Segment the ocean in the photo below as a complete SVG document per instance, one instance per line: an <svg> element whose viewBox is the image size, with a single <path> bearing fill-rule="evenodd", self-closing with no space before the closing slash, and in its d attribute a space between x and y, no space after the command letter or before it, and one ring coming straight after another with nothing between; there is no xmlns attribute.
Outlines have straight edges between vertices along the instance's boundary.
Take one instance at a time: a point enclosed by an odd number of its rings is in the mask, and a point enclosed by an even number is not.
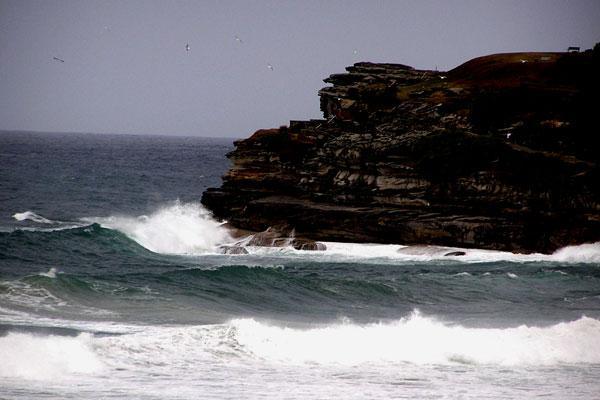
<svg viewBox="0 0 600 400"><path fill-rule="evenodd" d="M81 134L2 132L0 136L0 399L242 399L600 399L600 243L569 247L550 255L534 254L523 255L466 248L464 257L445 257L449 249L430 246L328 243L326 252L308 252L285 248L247 247L248 255L220 255L217 246L235 241L199 202L205 188L217 186L230 164L224 155L233 148L231 139Z"/></svg>

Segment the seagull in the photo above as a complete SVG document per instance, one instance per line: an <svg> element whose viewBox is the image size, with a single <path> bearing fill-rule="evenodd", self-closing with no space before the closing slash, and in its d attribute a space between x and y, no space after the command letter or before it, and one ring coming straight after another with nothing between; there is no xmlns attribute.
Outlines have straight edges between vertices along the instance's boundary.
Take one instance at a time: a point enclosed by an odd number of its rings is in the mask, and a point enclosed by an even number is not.
<svg viewBox="0 0 600 400"><path fill-rule="evenodd" d="M510 138L512 134L511 133L507 133L506 135L506 139L510 139Z"/></svg>
<svg viewBox="0 0 600 400"><path fill-rule="evenodd" d="M185 49L188 53L190 50L190 45L188 44L186 44Z"/></svg>
<svg viewBox="0 0 600 400"><path fill-rule="evenodd" d="M62 63L66 62L64 60L57 57L53 57L53 61L54 60L58 61Z"/></svg>
<svg viewBox="0 0 600 400"><path fill-rule="evenodd" d="M272 71L273 71L273 66L271 64L267 64L267 68Z"/></svg>
<svg viewBox="0 0 600 400"><path fill-rule="evenodd" d="M358 50L354 49L353 52L354 55L357 55L358 54Z"/></svg>
<svg viewBox="0 0 600 400"><path fill-rule="evenodd" d="M242 39L238 36L236 34L234 38L237 42L242 43L243 43Z"/></svg>

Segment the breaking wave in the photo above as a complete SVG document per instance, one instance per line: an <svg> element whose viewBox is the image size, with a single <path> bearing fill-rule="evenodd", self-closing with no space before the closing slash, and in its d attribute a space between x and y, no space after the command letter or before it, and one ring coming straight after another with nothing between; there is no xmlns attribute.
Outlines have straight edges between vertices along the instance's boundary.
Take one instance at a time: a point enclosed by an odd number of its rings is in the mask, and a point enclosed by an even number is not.
<svg viewBox="0 0 600 400"><path fill-rule="evenodd" d="M0 338L0 354L2 354L2 361L0 365L0 377L24 378L34 380L46 380L61 379L78 374L88 374L100 372L104 367L98 355L94 353L92 334L82 333L76 337L60 336L53 335L43 336L26 333L11 332Z"/></svg>
<svg viewBox="0 0 600 400"><path fill-rule="evenodd" d="M108 368L128 369L141 367L159 369L165 367L186 370L200 363L260 362L305 365L380 365L412 364L419 365L478 364L508 366L542 366L585 363L600 364L600 321L586 317L545 327L523 326L507 328L471 328L442 322L414 311L410 316L393 322L362 325L347 322L305 329L277 326L246 318L233 320L227 324L171 327L139 327L132 332L115 335L96 335L87 332L67 336L12 332L0 338L0 353L4 355L0 368L0 377L16 377L44 380L80 374L96 374Z"/></svg>
<svg viewBox="0 0 600 400"><path fill-rule="evenodd" d="M511 365L549 365L565 363L600 363L600 321L586 317L570 322L565 322L547 327L532 327L524 325L512 328L499 329L469 328L458 325L449 325L414 312L410 316L392 323L363 325L343 324L305 330L270 326L248 319L233 321L237 341L254 355L265 359L289 362L339 363L344 364L404 362L419 364L434 364L459 363Z"/></svg>
<svg viewBox="0 0 600 400"><path fill-rule="evenodd" d="M90 228L90 224L98 224L104 228L118 231L147 249L156 253L193 255L211 253L218 253L219 245L235 242L223 224L213 219L211 213L198 203L185 203L175 201L148 215L134 216L84 217L77 223L50 220L31 211L13 214L14 218L19 221L30 221L53 226L41 228L23 227L18 229L26 231L50 232L82 228ZM277 248L245 246L247 252L252 255L265 256L299 256L314 260L360 261L369 259L425 262L442 260L472 263L507 261L519 263L526 262L595 263L600 263L600 242L563 247L552 254L519 254L500 251L434 246L408 246L383 244L325 242L327 250L312 252L297 250L290 246Z"/></svg>
<svg viewBox="0 0 600 400"><path fill-rule="evenodd" d="M177 201L173 204L162 208L151 214L137 217L121 216L112 216L104 218L82 218L86 222L98 223L104 227L120 231L150 251L167 254L200 254L214 251L219 244L232 241L225 228L211 217L210 213L201 205L194 203L182 203Z"/></svg>

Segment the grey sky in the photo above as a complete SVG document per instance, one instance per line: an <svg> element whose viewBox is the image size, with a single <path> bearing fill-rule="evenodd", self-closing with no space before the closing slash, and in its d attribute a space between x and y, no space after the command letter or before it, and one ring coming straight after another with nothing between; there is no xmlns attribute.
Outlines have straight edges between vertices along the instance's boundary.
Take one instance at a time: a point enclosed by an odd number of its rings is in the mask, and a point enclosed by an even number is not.
<svg viewBox="0 0 600 400"><path fill-rule="evenodd" d="M56 1L0 0L0 130L27 130L245 137L258 128L276 127L294 119L320 118L317 89L324 86L322 79L358 61L400 62L421 68L449 69L473 57L498 52L531 51L562 51L571 44L590 49L600 38L600 1L517 0L409 1Z"/></svg>

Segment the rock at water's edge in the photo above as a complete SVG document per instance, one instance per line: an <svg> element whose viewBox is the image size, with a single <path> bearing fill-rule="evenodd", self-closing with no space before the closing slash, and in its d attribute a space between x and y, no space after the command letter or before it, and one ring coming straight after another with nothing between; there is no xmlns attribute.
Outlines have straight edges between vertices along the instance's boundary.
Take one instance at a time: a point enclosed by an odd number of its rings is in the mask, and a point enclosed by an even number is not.
<svg viewBox="0 0 600 400"><path fill-rule="evenodd" d="M313 240L415 244L461 247L473 247L522 252L550 252L562 246L600 240L599 124L596 112L599 62L598 46L594 50L576 54L556 53L526 53L502 54L476 58L448 72L417 70L401 64L359 63L324 80L332 85L319 91L324 120L291 121L289 127L258 131L248 139L237 141L235 150L228 155L233 163L220 188L207 189L201 201L219 218L228 220L232 227L259 232L273 226L293 226L296 236Z"/></svg>

